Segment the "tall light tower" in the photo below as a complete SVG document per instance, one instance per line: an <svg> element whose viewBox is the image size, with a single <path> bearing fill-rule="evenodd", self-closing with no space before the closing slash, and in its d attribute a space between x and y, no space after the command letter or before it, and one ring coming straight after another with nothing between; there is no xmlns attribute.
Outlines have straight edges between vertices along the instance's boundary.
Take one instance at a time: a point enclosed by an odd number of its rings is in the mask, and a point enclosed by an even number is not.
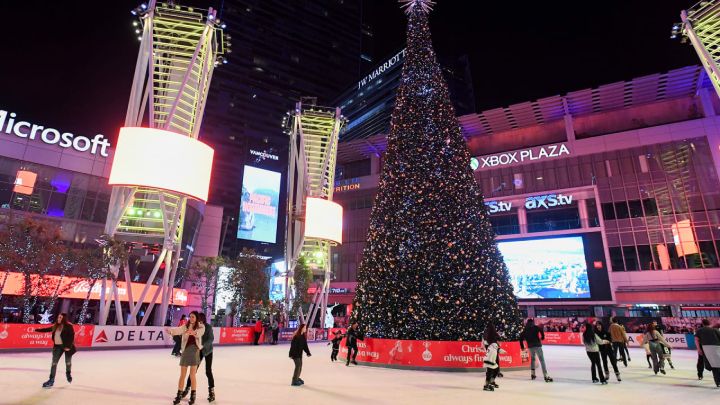
<svg viewBox="0 0 720 405"><path fill-rule="evenodd" d="M675 24L670 38L675 38L682 33L690 41L697 53L717 93L720 97L720 68L718 64L720 60L720 3L716 0L710 1L702 1L696 4L689 9L681 12L682 23Z"/></svg>
<svg viewBox="0 0 720 405"><path fill-rule="evenodd" d="M346 121L339 108L331 108L315 106L313 101L297 103L295 110L288 113L289 117L285 124L290 136L290 160L288 180L288 217L286 233L286 263L289 282L299 258L303 256L314 274L322 275L322 286L316 290L309 312L303 315L305 324L312 325L319 311L321 315L321 327L325 327L325 313L332 274L330 250L331 246L342 242L342 207L332 202L333 196L337 148L340 131ZM286 288L286 307L288 309L290 288Z"/></svg>
<svg viewBox="0 0 720 405"><path fill-rule="evenodd" d="M142 305L154 290L140 324L145 326L155 304L159 299L160 307L156 320L161 326L165 323L168 307L173 301L173 287L180 256L184 216L188 199L207 200L213 150L197 140L214 67L224 62L223 25L217 18L217 12L211 8L205 13L192 8L151 1L132 11L140 19L135 24L140 45L126 118L117 143L109 183L113 186L105 233L115 239L130 243L137 247L152 245L159 249L151 272L139 297L133 297L132 288L127 288L129 303L128 324L134 325ZM103 281L99 324L106 324L111 303L114 298L117 323L123 325L123 313L119 299L117 279L122 266L128 287L131 280L128 263L111 266L112 277ZM111 284L111 294L105 294L107 282Z"/></svg>

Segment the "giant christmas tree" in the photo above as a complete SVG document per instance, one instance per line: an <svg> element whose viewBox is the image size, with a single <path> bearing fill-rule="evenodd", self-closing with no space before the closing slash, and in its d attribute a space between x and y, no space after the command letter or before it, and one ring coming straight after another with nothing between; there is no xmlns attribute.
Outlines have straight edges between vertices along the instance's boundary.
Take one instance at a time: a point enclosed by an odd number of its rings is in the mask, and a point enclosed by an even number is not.
<svg viewBox="0 0 720 405"><path fill-rule="evenodd" d="M497 247L480 190L469 164L471 156L462 136L432 45L427 15L434 3L428 0L401 0L408 14L406 59L392 117L385 162L371 216L367 243L359 270L353 317L369 337L381 338L429 340L480 340L485 327L491 322L506 339L516 339L520 326L520 314L505 264Z"/></svg>

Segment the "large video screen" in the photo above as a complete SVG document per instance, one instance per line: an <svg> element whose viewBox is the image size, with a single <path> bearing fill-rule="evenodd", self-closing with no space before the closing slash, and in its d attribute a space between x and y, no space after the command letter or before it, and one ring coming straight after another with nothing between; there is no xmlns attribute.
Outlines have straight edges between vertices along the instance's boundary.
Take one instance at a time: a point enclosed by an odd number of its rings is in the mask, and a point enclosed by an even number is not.
<svg viewBox="0 0 720 405"><path fill-rule="evenodd" d="M281 173L245 165L244 170L242 192L237 238L261 242L276 243Z"/></svg>
<svg viewBox="0 0 720 405"><path fill-rule="evenodd" d="M581 236L499 242L498 247L502 254L509 271L515 294L518 299L567 299L590 298L591 294L584 243Z"/></svg>

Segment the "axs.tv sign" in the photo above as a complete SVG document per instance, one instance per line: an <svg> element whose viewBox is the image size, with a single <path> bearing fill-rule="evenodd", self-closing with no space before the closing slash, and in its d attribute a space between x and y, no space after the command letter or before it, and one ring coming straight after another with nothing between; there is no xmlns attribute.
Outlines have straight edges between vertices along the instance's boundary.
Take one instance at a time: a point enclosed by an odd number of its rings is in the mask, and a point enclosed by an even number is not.
<svg viewBox="0 0 720 405"><path fill-rule="evenodd" d="M527 197L524 204L526 210L533 210L541 208L549 209L550 208L561 206L571 205L573 201L573 196L560 193L555 194L551 194ZM513 201L486 201L485 204L490 214L493 214L512 211L513 206Z"/></svg>

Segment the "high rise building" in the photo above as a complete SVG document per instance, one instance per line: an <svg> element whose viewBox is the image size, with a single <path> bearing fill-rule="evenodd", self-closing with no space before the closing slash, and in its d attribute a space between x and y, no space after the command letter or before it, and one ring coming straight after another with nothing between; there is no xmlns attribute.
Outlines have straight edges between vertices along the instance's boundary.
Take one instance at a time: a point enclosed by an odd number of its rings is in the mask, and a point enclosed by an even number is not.
<svg viewBox="0 0 720 405"><path fill-rule="evenodd" d="M318 105L328 105L341 90L356 80L364 64L361 50L363 38L369 38L370 31L361 24L361 0L233 0L225 2L221 18L226 24L233 45L228 65L215 73L203 125L202 139L212 145L216 151L210 197L211 202L224 207L226 219L223 225L224 243L223 254L235 254L243 247L253 247L259 254L276 257L281 256L284 221L285 186L280 187L275 243L238 239L243 177L245 165L281 172L284 186L286 178L288 136L283 133L282 120L301 97L316 97Z"/></svg>

